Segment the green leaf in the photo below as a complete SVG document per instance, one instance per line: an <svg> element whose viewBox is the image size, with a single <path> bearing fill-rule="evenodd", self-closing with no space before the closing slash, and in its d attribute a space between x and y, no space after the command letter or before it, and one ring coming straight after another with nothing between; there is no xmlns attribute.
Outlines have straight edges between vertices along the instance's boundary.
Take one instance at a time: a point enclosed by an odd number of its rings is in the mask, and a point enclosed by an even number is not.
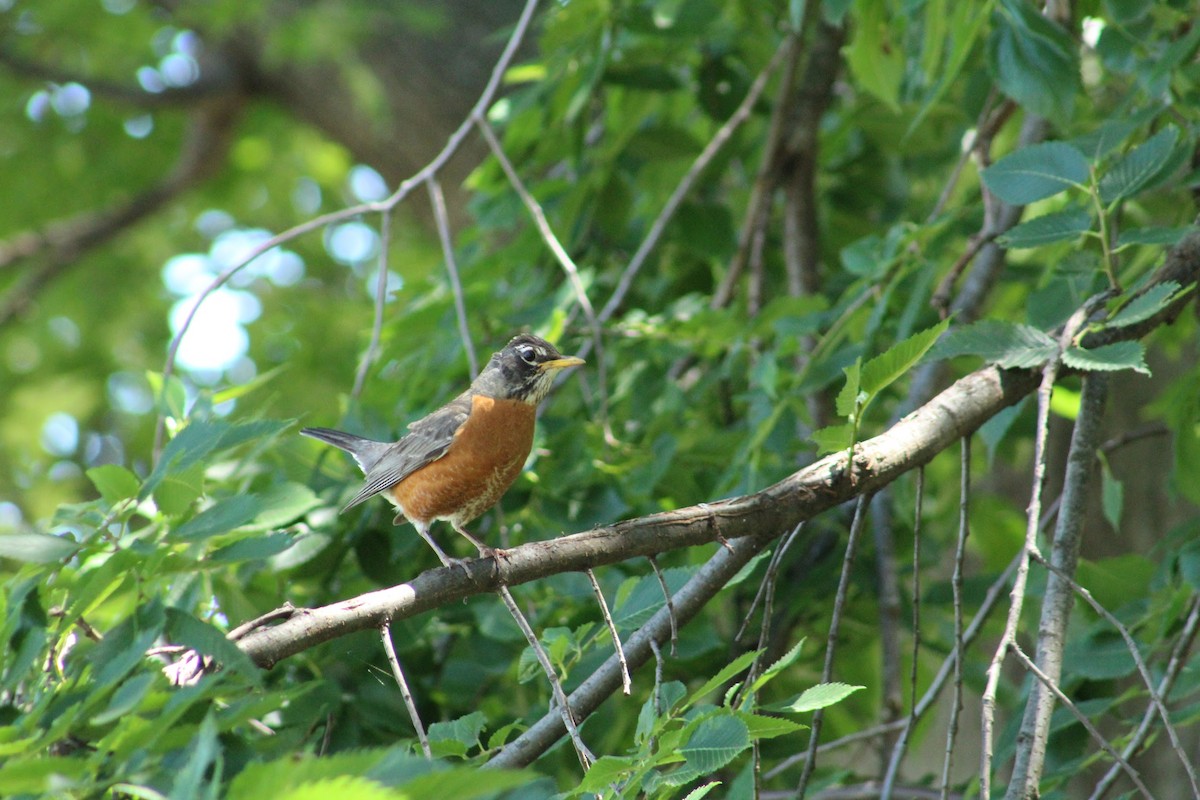
<svg viewBox="0 0 1200 800"><path fill-rule="evenodd" d="M751 686L751 691L756 692L764 686L781 672L793 664L798 659L806 639L802 637L793 647L765 670L755 680Z"/></svg>
<svg viewBox="0 0 1200 800"><path fill-rule="evenodd" d="M842 370L846 376L846 381L835 400L835 410L839 417L852 421L856 418L862 400L860 394L862 361L859 357L854 363Z"/></svg>
<svg viewBox="0 0 1200 800"><path fill-rule="evenodd" d="M285 551L293 545L295 538L292 533L283 531L275 531L263 535L255 536L232 543L215 551L208 556L208 560L217 563L228 563L243 561L265 559Z"/></svg>
<svg viewBox="0 0 1200 800"><path fill-rule="evenodd" d="M722 781L713 781L698 787L686 795L682 800L700 800L706 796L714 789L722 785Z"/></svg>
<svg viewBox="0 0 1200 800"><path fill-rule="evenodd" d="M164 476L153 491L154 501L160 512L169 516L183 516L204 492L204 464L196 464L186 470ZM144 488L140 495L145 494Z"/></svg>
<svg viewBox="0 0 1200 800"><path fill-rule="evenodd" d="M34 563L47 563L63 560L74 554L82 546L68 537L29 532L0 534L0 556L20 561Z"/></svg>
<svg viewBox="0 0 1200 800"><path fill-rule="evenodd" d="M681 747L679 751L695 777L709 775L726 765L751 744L748 728L741 718L731 713L721 713L708 718L698 725L686 744Z"/></svg>
<svg viewBox="0 0 1200 800"><path fill-rule="evenodd" d="M249 657L221 631L212 625L202 621L183 611L175 608L166 608L166 624L168 636L174 644L184 645L206 656L210 656L221 664L223 668L246 678L255 685L261 685L262 679L261 672Z"/></svg>
<svg viewBox="0 0 1200 800"><path fill-rule="evenodd" d="M807 726L782 717L768 716L744 712L737 712L739 717L747 726L750 737L754 740L767 739L789 734L804 730Z"/></svg>
<svg viewBox="0 0 1200 800"><path fill-rule="evenodd" d="M1011 153L982 171L981 177L986 186L1005 202L1016 205L1025 205L1086 184L1089 176L1089 162L1076 148L1062 142L1047 142L1026 147Z"/></svg>
<svg viewBox="0 0 1200 800"><path fill-rule="evenodd" d="M601 757L593 763L581 780L576 790L582 793L599 793L607 790L610 784L623 782L626 778L636 767L638 763L633 758L612 756Z"/></svg>
<svg viewBox="0 0 1200 800"><path fill-rule="evenodd" d="M829 453L847 450L853 443L857 428L852 422L843 424L828 426L812 432L809 438L818 446L818 454L823 455Z"/></svg>
<svg viewBox="0 0 1200 800"><path fill-rule="evenodd" d="M894 345L882 354L871 359L864 364L861 375L861 389L873 399L878 393L901 377L920 361L949 326L951 319L947 318L938 324L917 333Z"/></svg>
<svg viewBox="0 0 1200 800"><path fill-rule="evenodd" d="M1160 226L1150 226L1123 230L1118 236L1117 245L1121 247L1131 245L1149 245L1168 246L1175 245L1189 233L1195 230L1195 226L1170 227Z"/></svg>
<svg viewBox="0 0 1200 800"><path fill-rule="evenodd" d="M1144 348L1141 342L1133 341L1124 341L1089 349L1070 347L1063 353L1063 363L1072 368L1087 371L1113 371L1129 369L1150 376L1150 371L1144 360Z"/></svg>
<svg viewBox="0 0 1200 800"><path fill-rule="evenodd" d="M1102 510L1105 518L1115 530L1120 531L1120 524L1124 502L1124 487L1122 482L1115 478L1106 460L1102 460L1102 469L1101 473L1102 483Z"/></svg>
<svg viewBox="0 0 1200 800"><path fill-rule="evenodd" d="M254 519L264 509L261 498L251 495L237 495L218 502L171 532L171 539L178 541L197 541L238 528Z"/></svg>
<svg viewBox="0 0 1200 800"><path fill-rule="evenodd" d="M803 692L794 700L786 706L783 710L794 712L807 712L822 709L841 701L855 692L865 688L864 686L853 685L837 682L814 685Z"/></svg>
<svg viewBox="0 0 1200 800"><path fill-rule="evenodd" d="M190 800L199 796L208 767L219 754L217 738L218 730L211 710L204 717L196 734L186 748L187 759L176 774L170 796L171 800Z"/></svg>
<svg viewBox="0 0 1200 800"><path fill-rule="evenodd" d="M106 464L86 470L86 474L103 498L110 506L122 501L136 496L140 487L140 481L134 473L118 464Z"/></svg>
<svg viewBox="0 0 1200 800"><path fill-rule="evenodd" d="M211 454L225 450L253 440L276 436L291 425L291 421L259 420L232 424L219 420L193 421L186 426L167 444L157 465L143 486L140 497L147 497L167 475L178 474L207 459Z"/></svg>
<svg viewBox="0 0 1200 800"><path fill-rule="evenodd" d="M1041 216L1015 226L996 239L1000 245L1009 249L1028 249L1060 241L1076 239L1091 227L1092 217L1087 211L1080 209L1071 209Z"/></svg>
<svg viewBox="0 0 1200 800"><path fill-rule="evenodd" d="M894 113L900 112L899 92L904 73L904 48L901 42L895 41L897 27L888 16L888 4L877 2L857 2L853 39L843 50L850 71L864 89L881 101Z"/></svg>
<svg viewBox="0 0 1200 800"><path fill-rule="evenodd" d="M289 524L320 504L319 500L310 488L300 483L288 482L274 485L258 497L263 510L254 517L255 526L266 528L275 528Z"/></svg>
<svg viewBox="0 0 1200 800"><path fill-rule="evenodd" d="M4 786L5 796L14 797L24 795L48 797L53 796L62 797L72 795L82 796L88 792L69 792L69 787L76 783L83 783L94 770L86 759L46 755L34 760L13 760L0 766L0 786Z"/></svg>
<svg viewBox="0 0 1200 800"><path fill-rule="evenodd" d="M431 723L427 733L430 745L435 754L442 756L451 755L462 757L480 745L479 738L486 725L486 716L480 711L476 711L451 721Z"/></svg>
<svg viewBox="0 0 1200 800"><path fill-rule="evenodd" d="M1024 325L993 320L985 320L952 331L933 347L932 353L935 358L949 358L964 355L980 356L988 362L1004 368L1030 368L1039 366L1057 355L1058 346L1054 339L1039 329Z"/></svg>
<svg viewBox="0 0 1200 800"><path fill-rule="evenodd" d="M749 668L760 651L755 650L744 653L726 665L689 696L685 707L690 707L742 672Z"/></svg>
<svg viewBox="0 0 1200 800"><path fill-rule="evenodd" d="M1144 292L1131 300L1105 324L1105 327L1116 328L1125 327L1148 319L1170 304L1175 298L1180 288L1179 283L1172 281L1167 281L1152 286Z"/></svg>
<svg viewBox="0 0 1200 800"><path fill-rule="evenodd" d="M1012 99L1040 116L1058 120L1070 118L1080 85L1077 49L1066 30L1040 14L1034 4L1019 0L1002 0L993 16L993 30L989 45L989 65L1001 90Z"/></svg>
<svg viewBox="0 0 1200 800"><path fill-rule="evenodd" d="M1170 160L1178 138L1178 129L1170 125L1154 135L1125 155L1106 171L1099 183L1100 200L1107 204L1117 200L1133 196L1148 187Z"/></svg>

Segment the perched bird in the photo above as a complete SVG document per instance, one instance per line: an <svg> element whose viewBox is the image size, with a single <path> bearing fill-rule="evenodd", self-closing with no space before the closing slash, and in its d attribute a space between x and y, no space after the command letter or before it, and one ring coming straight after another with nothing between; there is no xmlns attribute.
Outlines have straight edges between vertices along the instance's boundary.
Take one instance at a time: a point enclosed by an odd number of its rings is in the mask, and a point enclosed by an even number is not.
<svg viewBox="0 0 1200 800"><path fill-rule="evenodd" d="M558 370L584 364L583 359L562 355L552 344L536 336L521 333L493 356L466 391L444 406L407 426L409 432L396 442L381 442L326 428L305 428L299 432L351 453L366 477L365 485L344 508L343 512L382 492L399 510L395 523L407 518L447 567L454 563L428 534L433 520L444 520L476 546L483 557L494 552L463 527L495 504L518 476L531 450L537 406L546 397Z"/></svg>

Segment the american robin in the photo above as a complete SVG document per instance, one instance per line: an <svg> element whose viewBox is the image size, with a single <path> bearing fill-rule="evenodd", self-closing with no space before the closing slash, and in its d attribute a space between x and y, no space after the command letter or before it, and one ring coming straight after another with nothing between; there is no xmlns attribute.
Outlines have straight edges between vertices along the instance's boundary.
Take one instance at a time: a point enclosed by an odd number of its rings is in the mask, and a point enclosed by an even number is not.
<svg viewBox="0 0 1200 800"><path fill-rule="evenodd" d="M520 334L492 357L467 390L446 405L408 426L409 432L396 442L379 442L332 429L307 427L299 432L349 452L366 475L365 485L344 508L343 512L382 492L400 512L395 519L396 525L406 518L437 554L446 567L454 563L433 540L428 531L434 520L445 520L478 548L481 556L490 555L493 551L463 527L495 504L519 474L531 450L537 406L546 396L558 370L586 363L581 358L564 356L552 345L537 336Z"/></svg>

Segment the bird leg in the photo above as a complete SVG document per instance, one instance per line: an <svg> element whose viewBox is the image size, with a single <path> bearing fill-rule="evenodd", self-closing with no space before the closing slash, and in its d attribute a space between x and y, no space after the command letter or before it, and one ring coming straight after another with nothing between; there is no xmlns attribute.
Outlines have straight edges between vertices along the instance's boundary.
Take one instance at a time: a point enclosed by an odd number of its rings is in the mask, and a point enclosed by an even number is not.
<svg viewBox="0 0 1200 800"><path fill-rule="evenodd" d="M503 556L504 551L499 549L488 546L468 531L461 525L451 521L452 528L470 541L477 548L481 558L498 558Z"/></svg>
<svg viewBox="0 0 1200 800"><path fill-rule="evenodd" d="M450 557L444 552L431 536L427 525L412 524L418 533L433 550L444 567L457 567L469 575L464 560ZM398 515L394 521L397 525L404 521L411 521L402 515Z"/></svg>

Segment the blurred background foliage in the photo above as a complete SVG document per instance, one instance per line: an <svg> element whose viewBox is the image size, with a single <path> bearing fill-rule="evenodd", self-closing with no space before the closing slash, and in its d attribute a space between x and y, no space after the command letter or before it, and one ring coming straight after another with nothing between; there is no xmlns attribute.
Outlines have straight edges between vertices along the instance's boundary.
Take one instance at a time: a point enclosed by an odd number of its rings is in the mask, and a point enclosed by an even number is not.
<svg viewBox="0 0 1200 800"><path fill-rule="evenodd" d="M212 279L269 236L321 214L384 197L429 160L474 103L521 8L516 2L229 2L7 0L0 12L0 530L8 537L0 727L0 794L194 796L316 782L347 797L417 780L424 766L375 634L352 635L292 658L268 672L231 668L190 689L171 689L144 651L162 640L194 644L283 603L316 606L408 579L437 562L381 501L337 517L359 478L347 460L295 435L297 423L335 426L386 439L457 393L471 376L430 206L419 189L394 214L384 261L377 213L289 240L243 270L202 305L164 390L162 374L169 339ZM1044 16L1029 2L863 1L573 0L545 5L486 117L577 265L593 307L602 309L679 181L798 24L794 94L779 94L780 71L684 199L630 290L603 326L603 349L557 391L541 420L533 458L499 509L475 525L488 541L515 543L760 489L814 459L811 431L831 423L843 368L939 321L929 299L980 232L986 213L977 164L964 150L985 136L994 160L1018 148L1034 114L1047 120L1041 137L1076 142L1099 172L1165 127L1178 132L1160 181L1089 221L1168 231L1120 255L1121 283L1136 284L1194 218L1200 32L1190 3L1082 0ZM1131 441L1107 453L1089 525L1081 580L1137 633L1147 658L1164 659L1200 577L1196 531L1198 382L1194 319L1187 316L1146 343L1153 378L1126 371L1115 378L1107 429ZM481 360L519 330L534 330L573 353L591 340L578 300L498 164L473 135L442 173L473 350ZM451 765L498 745L544 712L549 694L538 672L520 669L524 640L491 595L396 624L393 635L420 707ZM966 604L974 609L1021 544L1033 443L1029 403L999 418L977 448ZM1009 252L982 302L962 315L1052 327L1105 283L1096 241L1076 236ZM948 565L957 528L958 460L948 454L926 468L918 683L924 687L953 644ZM876 555L869 546L856 567L836 679L868 688L828 711L828 740L897 716L885 708ZM823 640L837 581L845 514L816 520L805 547L784 563L768 652ZM518 591L573 685L611 652L586 580L561 574ZM1145 707L1116 634L1077 608L1068 687L1118 731ZM734 639L762 577L762 562L685 629L665 676L696 687L754 642ZM654 676L642 670L632 700L612 699L583 728L597 754L627 752ZM631 562L598 573L625 634L659 601L645 563ZM1046 787L1067 793L1097 752L1081 728L1065 715L1053 740ZM911 612L913 481L902 480L891 496L904 621ZM171 433L206 424L204 455L154 473L154 432L161 411ZM766 163L779 174L761 227L760 258L723 292L732 264L749 253L746 216ZM821 763L821 786L877 778L881 748L869 740ZM573 754L561 747L541 760L514 797L546 795L579 783ZM782 702L819 680L824 647L810 644L762 700ZM359 398L350 391L370 334L379 264L389 271L380 351ZM940 771L943 717L924 724L905 778L924 784ZM1059 476L1079 382L1068 377L1057 394L1050 476ZM870 437L911 405L905 380L885 392L860 427ZM440 776L462 794L503 791L458 764ZM700 548L661 559L675 585L712 554ZM1031 203L1026 219L1087 205L1081 190ZM1187 668L1176 689L1180 723L1196 719L1196 672ZM804 748L804 735L762 742L766 769ZM968 693L979 693L991 647L977 647L965 669ZM732 796L747 796L747 756L719 772ZM807 243L810 286L789 270L789 245ZM1179 765L1153 751L1145 759L1170 787ZM1019 708L1022 683L1015 673L1000 696L1004 709ZM29 533L49 533L79 543L59 552ZM962 358L940 373L939 385L979 364ZM970 787L975 762L957 760L954 783ZM800 766L770 778L769 788L795 787ZM790 228L806 198L813 231ZM780 153L765 151L778 124ZM103 641L80 633L81 616Z"/></svg>

